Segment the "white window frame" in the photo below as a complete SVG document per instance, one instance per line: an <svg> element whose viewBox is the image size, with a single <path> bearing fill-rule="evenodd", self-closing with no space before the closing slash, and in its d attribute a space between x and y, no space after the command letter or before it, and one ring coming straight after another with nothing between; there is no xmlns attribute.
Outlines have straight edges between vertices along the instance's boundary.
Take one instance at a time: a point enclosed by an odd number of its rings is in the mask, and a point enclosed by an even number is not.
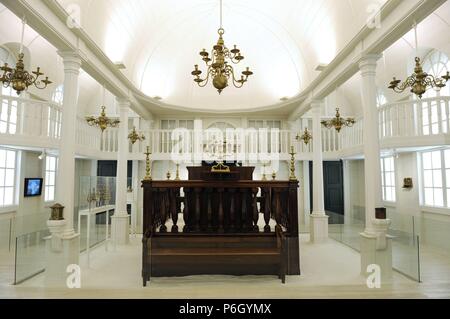
<svg viewBox="0 0 450 319"><path fill-rule="evenodd" d="M55 201L56 193L57 173L58 167L58 157L50 155L45 156L44 180L44 201L48 203L49 202L53 202ZM49 169L48 164L48 160L51 158L55 159L55 164L54 168ZM53 198L48 198L48 192L49 188L53 188ZM48 177L50 173L54 173L54 178L51 182Z"/></svg>
<svg viewBox="0 0 450 319"><path fill-rule="evenodd" d="M432 208L438 210L444 210L448 211L450 208L450 177L448 180L446 174L447 169L450 173L450 163L446 163L445 156L446 151L450 152L450 148L441 148L419 152L420 172L419 171L420 181L420 203L422 207ZM440 153L441 167L439 168L434 168L431 164L431 168L425 170L424 160L424 156L429 153ZM426 171L432 171L433 178L434 180L434 171L439 171L440 178L442 179L442 187L436 187L433 180L432 187L426 187L425 176ZM440 190L438 189L442 190L443 204L444 205L440 206L435 204L435 190ZM427 189L433 189L433 203L431 204L426 202L426 193Z"/></svg>
<svg viewBox="0 0 450 319"><path fill-rule="evenodd" d="M397 185L396 176L397 178L396 171L396 160L395 156L386 156L388 157L383 157L382 156L381 161L382 195L383 201L389 203L396 203L397 201ZM389 185L387 185L386 180L386 178L388 174L393 174L393 183ZM393 166L391 170L386 170L386 161L388 160L392 160L392 162ZM394 198L392 199L388 199L387 196L388 190L393 190L393 194Z"/></svg>
<svg viewBox="0 0 450 319"><path fill-rule="evenodd" d="M5 162L0 162L0 171L4 171L0 174L3 178L3 180L0 184L0 192L2 193L0 199L1 199L0 204L0 208L12 207L17 205L17 176L18 158L19 156L18 151L6 148L0 147L0 151L5 151ZM11 152L15 154L14 157L14 168L6 167L6 160L7 152ZM5 186L6 172L8 170L13 170L13 181L14 181L12 186ZM5 190L8 188L12 188L12 202L6 205L4 199Z"/></svg>

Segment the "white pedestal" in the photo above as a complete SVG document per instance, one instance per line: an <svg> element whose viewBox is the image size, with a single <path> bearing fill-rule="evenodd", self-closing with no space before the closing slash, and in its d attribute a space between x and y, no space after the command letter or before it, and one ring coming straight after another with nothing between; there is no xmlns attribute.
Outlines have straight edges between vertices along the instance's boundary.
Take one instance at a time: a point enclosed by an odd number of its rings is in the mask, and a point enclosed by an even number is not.
<svg viewBox="0 0 450 319"><path fill-rule="evenodd" d="M329 217L324 213L313 213L310 217L310 241L313 243L322 243L327 241L328 239L328 223Z"/></svg>
<svg viewBox="0 0 450 319"><path fill-rule="evenodd" d="M112 238L114 242L115 245L125 245L129 243L130 228L129 223L129 217L131 217L127 214L117 214L113 216L112 217Z"/></svg>
<svg viewBox="0 0 450 319"><path fill-rule="evenodd" d="M369 265L376 265L380 267L381 273L381 282L390 282L392 279L392 238L387 234L387 230L390 224L390 220L374 220L373 223L375 231L371 232L366 231L360 234L361 236L361 247L360 251L361 257L361 275L368 276L367 270Z"/></svg>
<svg viewBox="0 0 450 319"><path fill-rule="evenodd" d="M45 274L45 283L46 287L58 287L60 288L67 287L66 282L69 275L67 272L68 265L79 265L80 238L78 234L72 233L65 233L66 221L48 221L49 228L52 235L46 238Z"/></svg>

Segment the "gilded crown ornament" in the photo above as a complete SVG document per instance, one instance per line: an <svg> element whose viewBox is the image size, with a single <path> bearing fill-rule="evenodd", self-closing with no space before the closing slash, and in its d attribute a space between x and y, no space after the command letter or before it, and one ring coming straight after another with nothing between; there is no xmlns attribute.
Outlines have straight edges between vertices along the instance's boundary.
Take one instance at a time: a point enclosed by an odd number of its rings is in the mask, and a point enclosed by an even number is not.
<svg viewBox="0 0 450 319"><path fill-rule="evenodd" d="M341 117L339 108L336 109L336 114L335 118L332 119L327 121L322 121L321 124L325 127L329 129L335 128L338 133L340 133L343 127L351 127L356 123L355 119L351 118L349 118L345 119Z"/></svg>
<svg viewBox="0 0 450 319"><path fill-rule="evenodd" d="M241 77L238 79L232 66L232 64L237 64L244 60L244 57L236 46L230 50L225 46L225 42L223 38L225 31L222 26L222 0L220 0L220 27L218 30L219 38L216 45L214 45L211 54L204 49L199 53L207 67L207 70L205 78L201 78L202 71L200 70L198 65L194 65L194 71L191 73L194 77L194 81L201 87L205 87L211 78L214 87L218 90L219 94L226 88L228 87L230 81L237 88L242 88L249 78L253 73L248 67L241 73Z"/></svg>
<svg viewBox="0 0 450 319"><path fill-rule="evenodd" d="M48 87L52 83L47 76L42 80L39 78L45 74L41 72L40 67L37 67L36 71L31 72L31 74L25 70L23 47L23 41L26 22L23 18L22 36L19 55L15 68L9 67L7 63L0 67L0 71L4 71L0 78L0 82L2 82L3 87L6 88L10 87L19 95L24 91L26 91L30 86L34 86L38 89L44 89Z"/></svg>

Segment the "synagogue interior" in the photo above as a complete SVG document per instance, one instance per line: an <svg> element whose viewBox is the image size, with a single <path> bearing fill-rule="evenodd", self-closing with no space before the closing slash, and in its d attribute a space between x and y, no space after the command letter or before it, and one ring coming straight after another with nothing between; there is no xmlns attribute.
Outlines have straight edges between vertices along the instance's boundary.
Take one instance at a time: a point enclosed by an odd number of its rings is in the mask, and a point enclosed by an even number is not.
<svg viewBox="0 0 450 319"><path fill-rule="evenodd" d="M0 298L136 298L140 299L251 298L295 299L450 298L450 1L442 0L164 0L0 0Z"/></svg>

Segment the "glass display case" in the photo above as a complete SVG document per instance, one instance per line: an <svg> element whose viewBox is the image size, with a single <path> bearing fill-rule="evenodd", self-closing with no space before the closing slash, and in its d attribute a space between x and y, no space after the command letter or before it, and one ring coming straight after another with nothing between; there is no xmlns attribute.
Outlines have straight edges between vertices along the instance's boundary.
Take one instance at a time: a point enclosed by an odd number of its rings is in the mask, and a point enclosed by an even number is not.
<svg viewBox="0 0 450 319"><path fill-rule="evenodd" d="M79 197L79 202L77 215L77 228L80 235L80 251L87 251L87 261L89 266L90 260L90 249L101 243L106 242L106 250L110 233L111 217L115 208L116 198L116 177L110 177L84 176L80 178Z"/></svg>
<svg viewBox="0 0 450 319"><path fill-rule="evenodd" d="M92 210L97 208L106 206L115 205L116 189L116 178L114 177L80 176L79 201L79 210Z"/></svg>

